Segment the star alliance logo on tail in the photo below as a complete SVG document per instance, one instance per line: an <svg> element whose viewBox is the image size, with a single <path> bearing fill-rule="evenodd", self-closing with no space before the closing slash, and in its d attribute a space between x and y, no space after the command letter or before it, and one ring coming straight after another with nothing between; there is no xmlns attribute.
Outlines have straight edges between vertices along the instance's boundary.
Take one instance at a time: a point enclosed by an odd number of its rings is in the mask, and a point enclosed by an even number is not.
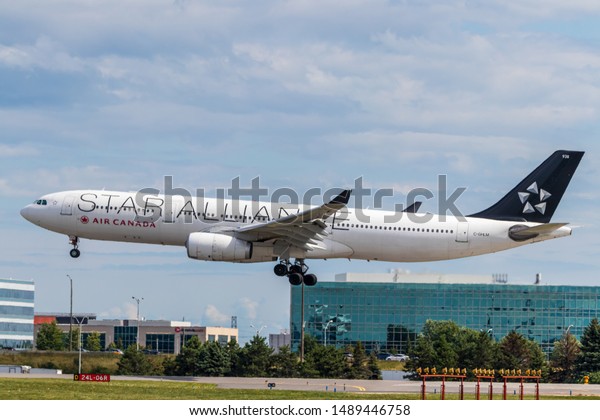
<svg viewBox="0 0 600 420"><path fill-rule="evenodd" d="M522 204L524 204L523 213L533 213L537 210L539 213L544 214L546 210L546 201L552 194L543 189L539 189L536 181L527 188L527 192L518 192L519 198ZM539 195L539 203L532 206L532 205L528 200L532 194Z"/></svg>

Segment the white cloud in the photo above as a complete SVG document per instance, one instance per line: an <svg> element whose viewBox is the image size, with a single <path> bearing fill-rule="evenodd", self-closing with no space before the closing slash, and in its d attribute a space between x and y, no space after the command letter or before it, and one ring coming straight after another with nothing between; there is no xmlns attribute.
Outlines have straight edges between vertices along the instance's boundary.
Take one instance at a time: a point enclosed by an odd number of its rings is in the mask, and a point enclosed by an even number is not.
<svg viewBox="0 0 600 420"><path fill-rule="evenodd" d="M238 306L245 312L245 316L248 320L252 321L257 319L259 306L260 306L259 302L255 301L248 297L244 297L238 300Z"/></svg>
<svg viewBox="0 0 600 420"><path fill-rule="evenodd" d="M87 2L66 0L14 2L1 13L0 75L5 82L0 97L0 124L2 128L0 195L35 199L38 194L74 188L110 188L127 190L160 185L163 174L174 174L177 184L186 188L225 186L238 174L246 184L257 174L273 188L350 185L360 174L371 187L393 187L402 193L419 186L435 189L436 174L448 172L450 186L478 186L477 194L464 194L471 205L490 204L556 148L589 150L560 208L577 218L594 214L593 190L599 174L597 137L600 105L598 30L592 25L582 34L576 24L597 19L599 3L585 0L540 2L454 1L391 2L383 0L353 0L343 3L331 0L197 2L160 0ZM152 284L160 291L166 277L197 279L200 272L206 283L191 282L182 287L194 296L206 296L206 321L229 326L229 312L267 325L285 325L282 314L263 313L264 302L287 300L287 291L248 283L217 297L210 280L246 276L238 266L186 262L176 269L186 252L176 249L172 260L127 253L142 246L86 241L84 254L77 262L66 257L66 238L30 226L19 217L17 200L5 200L2 223L10 227L3 242L11 245L5 265L18 261L23 277L64 277L65 268L77 267L90 282L114 291L123 286L121 274L144 271L143 285ZM314 273L355 270L376 272L385 266L343 260L312 263ZM490 260L501 266L517 254L444 263L455 272L488 271ZM118 297L106 295L105 299L89 298L86 304L114 308L104 312L113 317L131 317L132 306L122 307ZM144 313L163 313L167 304L177 320L182 307L197 308L197 301L175 305L160 296L145 303ZM565 264L564 275L592 277L599 269L591 262L585 268ZM575 234L564 251L566 261L583 248L593 253L597 246L584 247ZM268 264L245 267L258 283L271 274ZM52 288L40 300L54 305ZM539 246L540 261L528 266L543 264L545 244Z"/></svg>
<svg viewBox="0 0 600 420"><path fill-rule="evenodd" d="M98 319L120 319L137 320L137 305L130 302L126 302L119 306L114 306L107 310L98 313Z"/></svg>
<svg viewBox="0 0 600 420"><path fill-rule="evenodd" d="M35 44L29 45L20 45L12 46L0 45L0 62L7 66L13 66L31 70L38 68L52 71L67 72L66 73L84 71L84 65L82 60L73 56L64 50L64 47L60 45L46 36L42 36L36 40Z"/></svg>
<svg viewBox="0 0 600 420"><path fill-rule="evenodd" d="M231 317L221 312L215 305L210 304L205 308L204 316L207 322L214 326L225 326L229 324Z"/></svg>
<svg viewBox="0 0 600 420"><path fill-rule="evenodd" d="M39 154L39 152L34 146L28 145L14 145L0 144L0 158L15 157L26 156L30 156Z"/></svg>

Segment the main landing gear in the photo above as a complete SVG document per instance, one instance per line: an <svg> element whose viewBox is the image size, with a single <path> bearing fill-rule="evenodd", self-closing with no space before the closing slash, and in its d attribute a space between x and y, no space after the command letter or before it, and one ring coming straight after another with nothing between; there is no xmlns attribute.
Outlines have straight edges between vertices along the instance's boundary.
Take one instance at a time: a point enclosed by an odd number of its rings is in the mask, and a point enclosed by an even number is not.
<svg viewBox="0 0 600 420"><path fill-rule="evenodd" d="M314 286L317 282L317 278L315 274L307 274L308 268L303 259L296 259L293 264L288 261L290 260L283 260L274 267L274 273L279 277L287 276L291 285L300 285L303 283L307 286Z"/></svg>
<svg viewBox="0 0 600 420"><path fill-rule="evenodd" d="M80 252L78 248L79 238L76 236L69 236L69 245L73 245L73 249L70 250L69 253L72 258L77 258L80 256Z"/></svg>

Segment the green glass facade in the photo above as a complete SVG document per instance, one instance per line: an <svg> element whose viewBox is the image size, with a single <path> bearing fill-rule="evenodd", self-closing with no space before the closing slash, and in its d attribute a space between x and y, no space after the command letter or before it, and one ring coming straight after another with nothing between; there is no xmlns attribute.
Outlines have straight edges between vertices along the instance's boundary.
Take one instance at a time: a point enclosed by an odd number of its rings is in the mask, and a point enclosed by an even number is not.
<svg viewBox="0 0 600 420"><path fill-rule="evenodd" d="M175 334L154 334L146 333L146 341L145 345L146 349L155 350L161 353L165 353L172 354L175 352Z"/></svg>
<svg viewBox="0 0 600 420"><path fill-rule="evenodd" d="M114 329L114 343L118 346L123 349L127 349L131 345L135 345L137 341L137 326L115 326Z"/></svg>
<svg viewBox="0 0 600 420"><path fill-rule="evenodd" d="M464 327L487 331L498 341L513 329L539 343L547 354L551 353L555 341L571 326L569 331L579 338L593 317L600 317L600 287L487 284L393 283L320 282L315 287L304 287L304 308L305 334L313 336L322 343L335 345L339 347L361 341L368 350L406 352L408 345L422 329L426 320L451 320ZM291 287L291 316L292 348L298 350L300 339L301 311L301 287Z"/></svg>
<svg viewBox="0 0 600 420"><path fill-rule="evenodd" d="M102 349L106 349L107 344L106 341L106 334L104 333L98 333L99 337L100 347ZM88 338L92 333L86 332L85 331L81 333L82 337L82 341L84 345L84 349L87 342ZM68 335L67 338L68 340Z"/></svg>

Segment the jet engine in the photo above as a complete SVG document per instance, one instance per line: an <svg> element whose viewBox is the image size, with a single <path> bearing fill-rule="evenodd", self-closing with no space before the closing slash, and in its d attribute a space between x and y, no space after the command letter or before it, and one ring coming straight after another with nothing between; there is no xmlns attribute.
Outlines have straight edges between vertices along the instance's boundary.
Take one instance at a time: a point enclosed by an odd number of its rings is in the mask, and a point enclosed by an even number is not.
<svg viewBox="0 0 600 420"><path fill-rule="evenodd" d="M186 245L189 258L210 261L242 261L251 259L253 248L252 243L223 234L200 232L190 233Z"/></svg>

